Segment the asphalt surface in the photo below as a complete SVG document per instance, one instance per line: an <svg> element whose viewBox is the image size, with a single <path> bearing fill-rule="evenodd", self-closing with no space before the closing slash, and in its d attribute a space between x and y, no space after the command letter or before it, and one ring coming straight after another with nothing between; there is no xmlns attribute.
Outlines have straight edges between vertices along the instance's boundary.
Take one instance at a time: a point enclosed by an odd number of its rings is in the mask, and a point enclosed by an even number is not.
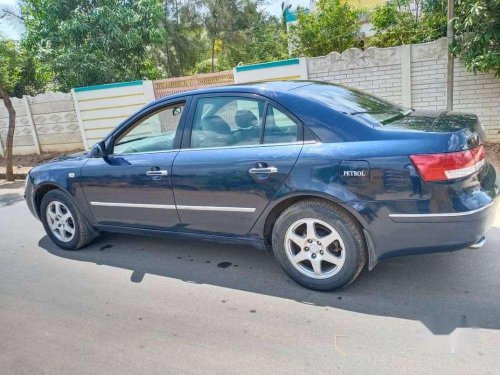
<svg viewBox="0 0 500 375"><path fill-rule="evenodd" d="M385 373L498 373L500 360L500 213L483 249L398 258L382 262L371 272L365 271L355 283L341 292L324 293L311 291L298 286L283 273L271 255L251 248L193 241L172 240L106 233L87 248L74 252L63 251L54 246L45 234L41 224L31 216L22 198L22 190L19 185L0 186L0 373L4 374L191 373Z"/></svg>

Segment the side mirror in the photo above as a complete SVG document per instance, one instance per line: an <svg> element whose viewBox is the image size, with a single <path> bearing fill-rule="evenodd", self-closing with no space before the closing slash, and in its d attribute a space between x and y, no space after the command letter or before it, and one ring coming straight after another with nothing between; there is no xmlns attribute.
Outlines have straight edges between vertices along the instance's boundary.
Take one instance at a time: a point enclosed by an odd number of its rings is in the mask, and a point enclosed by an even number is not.
<svg viewBox="0 0 500 375"><path fill-rule="evenodd" d="M91 156L94 158L102 158L107 155L106 154L104 142L100 142L96 144L91 148Z"/></svg>
<svg viewBox="0 0 500 375"><path fill-rule="evenodd" d="M181 114L182 110L182 107L174 107L172 111L173 116L179 116L177 115Z"/></svg>

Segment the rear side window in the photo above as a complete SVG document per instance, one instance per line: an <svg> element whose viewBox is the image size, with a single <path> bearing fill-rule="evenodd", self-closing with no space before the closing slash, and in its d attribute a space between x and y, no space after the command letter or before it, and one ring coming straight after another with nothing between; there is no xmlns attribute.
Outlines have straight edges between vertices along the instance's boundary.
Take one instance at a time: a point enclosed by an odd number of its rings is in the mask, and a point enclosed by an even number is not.
<svg viewBox="0 0 500 375"><path fill-rule="evenodd" d="M288 143L297 141L298 126L292 119L281 111L275 108L271 105L269 105L265 123L264 142L265 144L276 143Z"/></svg>
<svg viewBox="0 0 500 375"><path fill-rule="evenodd" d="M411 110L356 89L344 87L340 85L331 84L324 82L315 82L315 83L299 87L294 91L306 97L317 101L336 111L355 116L371 124L382 125L389 123L407 115L413 111Z"/></svg>
<svg viewBox="0 0 500 375"><path fill-rule="evenodd" d="M213 98L202 98L197 101L197 104L191 137L190 148L200 148L221 147L245 145L255 145L260 144L261 135L261 131L263 124L263 115L265 104L263 101L248 98L234 97L215 97Z"/></svg>
<svg viewBox="0 0 500 375"><path fill-rule="evenodd" d="M266 102L257 99L240 97L206 97L198 99L191 135L190 148L207 148L237 146L296 142L298 138L298 124L286 114L269 103L266 114Z"/></svg>

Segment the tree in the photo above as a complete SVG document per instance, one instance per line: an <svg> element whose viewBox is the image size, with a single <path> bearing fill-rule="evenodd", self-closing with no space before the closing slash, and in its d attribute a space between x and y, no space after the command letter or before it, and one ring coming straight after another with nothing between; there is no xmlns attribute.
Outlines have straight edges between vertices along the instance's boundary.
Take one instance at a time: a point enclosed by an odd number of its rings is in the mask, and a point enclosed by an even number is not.
<svg viewBox="0 0 500 375"><path fill-rule="evenodd" d="M204 17L206 32L209 42L210 50L208 54L212 71L216 71L216 62L218 69L229 69L240 63L250 63L282 58L287 56L287 42L286 35L279 19L268 14L260 9L263 0L202 0L202 5L205 10ZM198 67L202 68L206 66L206 61L201 61Z"/></svg>
<svg viewBox="0 0 500 375"><path fill-rule="evenodd" d="M79 0L62 1L54 0L26 0L22 10L26 31L26 45L45 61L50 64L54 73L54 79L59 89L68 90L74 87L147 78L157 78L162 74L155 56L156 49L165 42L165 31L162 24L163 16L163 7L160 0L97 0L93 1Z"/></svg>
<svg viewBox="0 0 500 375"><path fill-rule="evenodd" d="M248 33L248 41L244 50L246 53L244 59L240 60L246 63L255 63L280 59L284 59L288 58L288 39L286 31L283 27L280 19L263 12L257 12Z"/></svg>
<svg viewBox="0 0 500 375"><path fill-rule="evenodd" d="M447 8L446 0L428 0L424 2L421 0L391 0L381 6L376 7L371 15L371 19L375 32L374 36L366 38L364 46L391 47L406 44L429 42L437 39L446 35L447 16L446 12Z"/></svg>
<svg viewBox="0 0 500 375"><path fill-rule="evenodd" d="M15 127L15 111L10 97L14 96L19 97L26 94L35 95L44 91L48 83L51 79L50 71L42 64L28 51L23 47L22 43L15 42L10 40L0 39L0 96L9 114L9 121L8 132L6 142L6 172L8 180L13 180L12 160L13 142Z"/></svg>
<svg viewBox="0 0 500 375"><path fill-rule="evenodd" d="M254 63L286 58L288 57L288 44L286 31L283 28L280 20L259 9L260 2L255 1L247 1L241 3L240 11L234 15L235 26L232 35L226 35L226 40L223 41L221 54L221 64L231 68L240 63Z"/></svg>
<svg viewBox="0 0 500 375"><path fill-rule="evenodd" d="M456 33L455 41L452 47L452 53L459 56L468 70L476 72L484 72L493 71L498 77L500 74L500 2L497 0L458 0L456 10L457 17L454 22Z"/></svg>
<svg viewBox="0 0 500 375"><path fill-rule="evenodd" d="M234 32L236 28L236 19L240 11L239 7L241 3L239 0L203 0L203 6L205 7L206 11L204 18L206 31L210 42L210 49L211 71L215 72L215 56L217 43L231 45L231 43L234 39Z"/></svg>
<svg viewBox="0 0 500 375"><path fill-rule="evenodd" d="M8 133L6 143L6 177L9 182L14 180L12 165L13 140L15 128L15 119L16 113L11 101L10 96L20 79L21 74L19 56L15 43L11 41L1 40L0 43L0 96L3 101L9 115Z"/></svg>
<svg viewBox="0 0 500 375"><path fill-rule="evenodd" d="M375 31L375 35L366 39L365 46L390 47L405 44L428 42L446 36L447 18L447 0L390 0L385 4L376 8L371 16ZM456 37L451 50L453 54L460 57L468 70L476 72L494 71L496 75L500 75L500 2L496 0L457 0L454 23Z"/></svg>
<svg viewBox="0 0 500 375"><path fill-rule="evenodd" d="M317 11L313 12L307 12L304 10L299 10L297 23L291 27L291 41L295 54L309 56L316 56L325 55L333 51L340 53L347 49L358 45L361 38L359 15L359 11L352 8L345 2L338 0L319 0L317 4Z"/></svg>
<svg viewBox="0 0 500 375"><path fill-rule="evenodd" d="M203 38L204 33L203 20L201 13L201 0L164 0L164 26L166 33L166 41L163 49L165 56L165 65L168 75L172 77L181 76L185 75L195 69L196 64L206 48L206 39Z"/></svg>

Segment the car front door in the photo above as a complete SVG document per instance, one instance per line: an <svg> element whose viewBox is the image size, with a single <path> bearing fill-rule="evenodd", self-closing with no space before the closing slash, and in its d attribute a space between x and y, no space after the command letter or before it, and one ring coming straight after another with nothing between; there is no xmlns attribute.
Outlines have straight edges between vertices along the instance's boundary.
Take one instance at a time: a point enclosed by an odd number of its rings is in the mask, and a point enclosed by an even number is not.
<svg viewBox="0 0 500 375"><path fill-rule="evenodd" d="M172 190L171 177L172 164L178 152L186 114L184 109L188 107L189 98L183 100L154 107L132 120L129 125L121 126L112 136L108 146L109 154L102 158L92 158L82 168L81 183L88 204L97 222L103 225L113 225L172 230L176 230L179 222Z"/></svg>
<svg viewBox="0 0 500 375"><path fill-rule="evenodd" d="M302 125L276 103L272 105L262 98L255 96L233 95L234 96L220 95L218 96L198 96L192 105L182 143L182 148L174 161L172 177L176 202L183 230L194 232L240 236L247 234L270 201L283 184L294 165L303 145Z"/></svg>

